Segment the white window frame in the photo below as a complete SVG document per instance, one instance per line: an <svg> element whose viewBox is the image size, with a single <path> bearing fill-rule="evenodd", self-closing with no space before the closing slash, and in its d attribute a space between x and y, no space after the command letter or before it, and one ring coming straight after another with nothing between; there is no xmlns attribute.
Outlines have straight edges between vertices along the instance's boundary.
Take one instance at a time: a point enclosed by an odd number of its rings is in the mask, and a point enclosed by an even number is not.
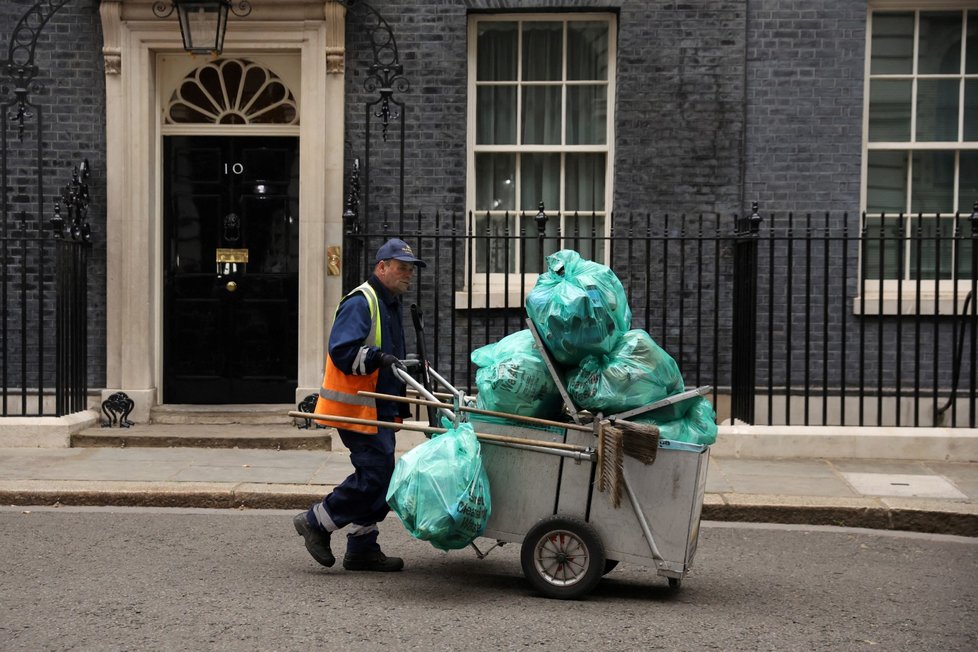
<svg viewBox="0 0 978 652"><path fill-rule="evenodd" d="M961 66L959 73L952 75L925 75L927 79L960 78L958 136L963 137L965 80L978 80L978 74L965 72L966 40L968 19L978 14L978 6L971 0L870 0L867 5L865 48L860 203L860 217L866 214L868 198L868 160L870 151L909 151L911 158L908 167L907 196L906 205L909 209L912 190L912 155L915 150L960 152L978 150L978 142L966 141L916 142L917 80L923 76L917 73L920 11L963 11ZM930 314L961 315L971 283L971 279L959 279L956 284L950 279L931 280L910 278L911 267L909 263L911 252L908 245L904 253L906 277L901 280L863 277L862 247L859 248L860 295L853 299L853 313L865 315ZM909 74L870 75L872 44L873 13L879 11L913 11L915 15L913 71ZM910 140L906 142L869 142L870 83L872 79L910 79L913 83L911 110ZM955 185L952 192L954 204L958 202L958 182L960 178L960 155L955 155ZM971 214L971 206L955 206L953 210L965 215ZM923 219L936 217L936 213L922 213ZM965 235L971 235L965 218ZM943 218L953 216L953 212L941 214ZM908 209L904 219L911 217ZM919 216L913 213L912 217L915 221Z"/></svg>
<svg viewBox="0 0 978 652"><path fill-rule="evenodd" d="M580 216L595 215L604 219L603 237L610 235L614 176L614 129L616 110L617 44L617 17L614 13L580 12L562 13L522 13L470 14L468 21L468 49L466 175L465 219L467 233L470 227L469 215L485 214L485 210L476 211L476 155L484 153L601 153L605 154L604 209L600 211L579 211ZM606 87L606 124L605 143L600 145L481 145L476 143L477 103L477 86L490 85L497 82L477 82L478 26L485 22L516 22L521 24L528 21L565 22L574 21L602 21L608 23L608 69ZM539 274L526 273L521 291L519 272L509 272L508 296L503 295L506 272L487 273L472 270L472 284L456 294L456 305L478 308L511 306L520 307L520 296L525 297L535 285ZM545 213L551 219L560 218L560 230L567 240L565 217L574 215L574 211L564 212L564 160L562 156L561 171L560 206L545 206ZM522 81L522 65L517 64L517 134L522 133L520 128L522 89L527 82ZM510 231L517 234L520 214L537 215L537 209L522 211L518 209L509 211L514 229ZM466 270L474 266L474 252L470 247L466 252ZM576 82L564 80L549 83L565 89ZM563 115L566 119L566 92L563 92ZM561 140L566 139L566 130L562 121ZM605 246L603 263L607 264L609 252ZM492 215L503 215L508 211L490 211ZM515 205L519 207L521 199L517 191ZM521 167L517 163L516 176L518 181ZM566 50L563 56L566 77ZM520 260L518 252L514 260ZM517 52L518 62L522 59ZM542 84L535 81L531 85Z"/></svg>

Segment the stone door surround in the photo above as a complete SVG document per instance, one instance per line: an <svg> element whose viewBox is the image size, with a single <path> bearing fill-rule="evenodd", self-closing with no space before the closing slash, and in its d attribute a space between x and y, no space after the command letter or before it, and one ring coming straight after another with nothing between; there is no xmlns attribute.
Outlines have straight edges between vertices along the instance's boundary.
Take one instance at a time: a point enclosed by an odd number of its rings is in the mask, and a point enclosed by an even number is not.
<svg viewBox="0 0 978 652"><path fill-rule="evenodd" d="M162 374L162 291L161 118L165 89L160 88L159 57L194 56L183 52L177 18L160 19L152 13L153 0L101 0L100 11L103 31L106 84L107 281L106 380L103 399L116 392L125 391L136 404L130 419L146 423L150 407L159 403ZM263 0L252 3L252 12L247 18L230 17L223 56L259 57L263 54L293 54L299 62L297 95L300 106L300 206L299 351L297 400L318 388L321 380L322 358L330 316L325 309L341 299L341 276L326 276L325 248L342 245L345 8L333 0ZM196 125L202 133L220 134L221 125Z"/></svg>

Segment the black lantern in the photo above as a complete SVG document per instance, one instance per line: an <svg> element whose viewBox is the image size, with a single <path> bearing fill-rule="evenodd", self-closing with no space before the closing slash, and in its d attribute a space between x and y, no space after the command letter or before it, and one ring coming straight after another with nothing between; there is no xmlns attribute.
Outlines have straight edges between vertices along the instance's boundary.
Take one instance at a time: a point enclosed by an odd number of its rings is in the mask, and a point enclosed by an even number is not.
<svg viewBox="0 0 978 652"><path fill-rule="evenodd" d="M229 11L240 17L248 16L251 12L251 7L247 0L241 0L235 4L228 0L170 0L169 7L164 0L158 0L153 7L154 14L162 18L169 17L176 8L185 51L192 53L207 53L218 54L222 53Z"/></svg>

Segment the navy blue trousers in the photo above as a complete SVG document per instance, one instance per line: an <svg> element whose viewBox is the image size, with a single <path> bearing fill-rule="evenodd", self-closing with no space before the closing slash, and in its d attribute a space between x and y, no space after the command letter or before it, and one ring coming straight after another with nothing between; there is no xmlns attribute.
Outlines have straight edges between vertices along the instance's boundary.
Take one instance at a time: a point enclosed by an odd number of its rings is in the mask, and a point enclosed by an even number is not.
<svg viewBox="0 0 978 652"><path fill-rule="evenodd" d="M391 510L385 499L394 467L395 434L392 429L380 427L377 434L367 435L345 430L338 430L342 442L350 451L354 471L317 505L310 510L313 522L317 521L328 530L336 530L351 524L347 542L347 551L355 553L379 550L376 524L384 519ZM324 520L321 509L329 516Z"/></svg>

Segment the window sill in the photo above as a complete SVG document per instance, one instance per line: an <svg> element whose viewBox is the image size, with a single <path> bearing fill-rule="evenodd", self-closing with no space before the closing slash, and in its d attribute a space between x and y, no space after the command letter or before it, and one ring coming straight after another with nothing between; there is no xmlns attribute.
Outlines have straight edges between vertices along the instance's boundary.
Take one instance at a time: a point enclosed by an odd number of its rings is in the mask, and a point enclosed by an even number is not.
<svg viewBox="0 0 978 652"><path fill-rule="evenodd" d="M455 310L511 309L523 309L525 299L529 291L524 292L521 296L518 286L507 293L501 290L490 290L487 294L486 290L463 290L455 292Z"/></svg>
<svg viewBox="0 0 978 652"><path fill-rule="evenodd" d="M947 316L960 316L964 314L966 299L971 288L970 282L960 282L956 295L953 289L936 293L932 290L921 289L919 299L915 287L905 288L900 292L895 290L867 291L862 296L853 297L852 314L864 316L930 315ZM969 315L972 309L969 303L968 310Z"/></svg>
<svg viewBox="0 0 978 652"><path fill-rule="evenodd" d="M511 277L507 288L504 275L500 274L493 274L488 285L481 279L468 288L454 292L455 310L516 309L523 310L525 300L535 286L539 276L538 274L526 275L523 281L523 290L520 289L520 276Z"/></svg>

